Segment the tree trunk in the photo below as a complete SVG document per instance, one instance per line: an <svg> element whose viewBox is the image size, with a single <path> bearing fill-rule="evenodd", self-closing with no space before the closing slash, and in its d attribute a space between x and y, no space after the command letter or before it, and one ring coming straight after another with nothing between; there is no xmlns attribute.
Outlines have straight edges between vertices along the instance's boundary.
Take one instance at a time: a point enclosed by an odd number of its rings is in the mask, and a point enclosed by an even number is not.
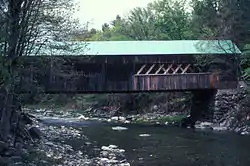
<svg viewBox="0 0 250 166"><path fill-rule="evenodd" d="M1 138L3 141L7 141L10 134L10 130L12 125L11 122L11 116L13 113L13 111L16 111L16 104L14 98L16 97L15 94L15 70L13 65L12 64L12 60L10 60L7 66L8 68L9 80L6 81L8 81L3 88L3 96L4 100L3 104L0 109L1 109L1 114L0 129L1 133L0 134Z"/></svg>

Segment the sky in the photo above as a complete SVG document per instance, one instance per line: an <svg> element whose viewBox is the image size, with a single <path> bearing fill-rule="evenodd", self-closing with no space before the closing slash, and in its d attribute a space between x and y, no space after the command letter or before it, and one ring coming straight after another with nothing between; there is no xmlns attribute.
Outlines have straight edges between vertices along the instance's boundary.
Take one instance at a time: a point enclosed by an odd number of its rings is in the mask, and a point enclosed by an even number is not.
<svg viewBox="0 0 250 166"><path fill-rule="evenodd" d="M93 28L100 29L103 23L109 23L113 20L114 20L117 14L121 16L126 16L129 12L131 10L136 7L146 7L149 2L153 2L155 0L76 0L74 1L79 2L79 10L76 14L76 16L81 21L79 22L83 24L90 21L89 28Z"/></svg>

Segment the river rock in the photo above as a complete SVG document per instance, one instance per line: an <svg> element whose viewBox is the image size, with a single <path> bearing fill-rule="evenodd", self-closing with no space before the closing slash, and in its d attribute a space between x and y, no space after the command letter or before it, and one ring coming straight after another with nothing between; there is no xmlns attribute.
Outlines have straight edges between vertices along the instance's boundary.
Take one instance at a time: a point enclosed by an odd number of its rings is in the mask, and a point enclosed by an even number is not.
<svg viewBox="0 0 250 166"><path fill-rule="evenodd" d="M107 151L101 151L101 156L106 158L107 157L109 156L109 152Z"/></svg>
<svg viewBox="0 0 250 166"><path fill-rule="evenodd" d="M213 128L212 126L213 130L218 131L223 131L227 130L227 127L219 126L213 126Z"/></svg>
<svg viewBox="0 0 250 166"><path fill-rule="evenodd" d="M249 132L248 131L244 131L239 134L243 135L249 135Z"/></svg>
<svg viewBox="0 0 250 166"><path fill-rule="evenodd" d="M120 166L130 166L130 164L128 163L121 163Z"/></svg>
<svg viewBox="0 0 250 166"><path fill-rule="evenodd" d="M101 158L100 161L105 163L109 161L109 159L107 158Z"/></svg>
<svg viewBox="0 0 250 166"><path fill-rule="evenodd" d="M123 131L123 130L127 130L129 128L118 126L114 127L112 127L112 130Z"/></svg>
<svg viewBox="0 0 250 166"><path fill-rule="evenodd" d="M204 129L213 129L213 123L211 122L198 122L195 124L195 128Z"/></svg>
<svg viewBox="0 0 250 166"><path fill-rule="evenodd" d="M125 120L124 123L127 124L131 123L129 120Z"/></svg>
<svg viewBox="0 0 250 166"><path fill-rule="evenodd" d="M152 135L148 134L141 134L138 136L143 137L148 137Z"/></svg>
<svg viewBox="0 0 250 166"><path fill-rule="evenodd" d="M109 145L109 148L114 149L118 148L118 146L114 145Z"/></svg>
<svg viewBox="0 0 250 166"><path fill-rule="evenodd" d="M111 159L110 161L109 159L107 163L112 164L116 164L120 162L117 160Z"/></svg>
<svg viewBox="0 0 250 166"><path fill-rule="evenodd" d="M85 115L79 115L81 116L77 117L77 119L82 120L89 120L89 118L84 116Z"/></svg>
<svg viewBox="0 0 250 166"><path fill-rule="evenodd" d="M121 116L114 116L116 117L112 117L111 120L115 121L119 121L124 122L126 121L126 118Z"/></svg>
<svg viewBox="0 0 250 166"><path fill-rule="evenodd" d="M47 110L45 109L35 109L35 112L41 113L39 112L45 112Z"/></svg>

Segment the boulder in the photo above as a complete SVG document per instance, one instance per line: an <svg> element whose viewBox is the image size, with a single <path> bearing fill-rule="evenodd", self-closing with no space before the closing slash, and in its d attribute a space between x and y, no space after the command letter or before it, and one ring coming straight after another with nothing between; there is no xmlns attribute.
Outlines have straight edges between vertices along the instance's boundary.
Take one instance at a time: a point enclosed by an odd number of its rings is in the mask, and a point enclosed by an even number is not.
<svg viewBox="0 0 250 166"><path fill-rule="evenodd" d="M29 132L32 138L35 139L40 139L42 135L41 131L36 127L31 127L29 130Z"/></svg>

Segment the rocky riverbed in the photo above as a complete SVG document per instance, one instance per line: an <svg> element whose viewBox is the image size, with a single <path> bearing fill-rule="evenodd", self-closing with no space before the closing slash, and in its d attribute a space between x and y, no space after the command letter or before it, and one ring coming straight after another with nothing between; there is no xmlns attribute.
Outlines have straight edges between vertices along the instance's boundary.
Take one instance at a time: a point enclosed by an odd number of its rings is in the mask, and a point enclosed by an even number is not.
<svg viewBox="0 0 250 166"><path fill-rule="evenodd" d="M46 124L40 121L34 121L34 124L28 128L35 128L36 134L39 135L40 139L34 139L32 143L25 144L24 141L21 145L21 152L15 155L11 154L5 157L0 157L0 165L23 165L34 166L38 165L77 166L94 166L92 165L101 166L129 166L130 164L128 163L124 154L125 150L121 149L115 145L103 145L102 147L98 147L95 143L90 140L77 129L69 126L58 126ZM71 139L78 139L85 142L85 145L76 149L66 142ZM92 155L87 155L91 153ZM15 149L12 150L15 151Z"/></svg>
<svg viewBox="0 0 250 166"><path fill-rule="evenodd" d="M75 121L98 121L114 123L123 123L127 124L128 123L138 124L159 126L160 125L175 126L179 126L182 119L188 115L186 113L174 112L166 114L156 113L148 113L135 115L119 116L112 116L112 114L105 114L105 112L100 110L92 110L95 113L88 113L92 111L91 110L83 111L77 111L73 110L65 111L66 110L60 111L55 111L48 109L34 109L28 111L37 117L42 119L47 117L52 118L61 119L65 119ZM218 131L234 131L243 135L246 135L250 133L250 126L247 125L246 121L237 121L235 114L240 111L234 109L239 107L228 105L227 102L237 103L237 101L231 101L237 99L234 94L229 94L225 95L224 93L220 92L216 95L215 117L212 121L206 122L208 121L197 121L194 128L203 129L208 129ZM246 93L242 93L237 95L240 97ZM223 110L228 112L222 115ZM218 112L220 113L218 117Z"/></svg>
<svg viewBox="0 0 250 166"><path fill-rule="evenodd" d="M32 157L32 161L36 166L38 163L43 164L49 164L54 163L54 165L58 165L73 166L77 165L82 166L93 165L100 166L105 165L129 166L129 164L126 160L123 149L119 149L116 145L112 145L100 147L96 147L96 145L78 130L72 127L58 126L54 126L46 125L40 122L37 127L41 130L43 134L43 138L39 144L34 148L32 149L32 153L36 153L37 160ZM68 144L64 141L70 139L80 139L85 141L85 147L81 147L82 150L77 150ZM87 147L94 151L95 156L90 156L86 153ZM41 157L43 158L41 161Z"/></svg>
<svg viewBox="0 0 250 166"><path fill-rule="evenodd" d="M187 116L186 113L174 112L166 114L158 113L149 113L132 115L120 116L113 116L109 113L105 114L105 111L98 110L100 111L93 110L93 112L99 112L96 114L92 113L88 113L92 111L84 110L85 111L70 110L63 110L57 111L59 110L43 109L26 109L26 111L35 116L41 119L48 118L62 119L66 119L76 121L85 121L87 120L107 122L118 123L126 123L124 124L131 123L135 124L156 125L166 125L179 126L179 122L185 117Z"/></svg>
<svg viewBox="0 0 250 166"><path fill-rule="evenodd" d="M141 115L115 116L104 116L98 117L91 114L89 116L81 112L72 110L66 111L56 111L48 109L25 109L29 114L34 115L37 119L32 126L28 128L35 128L39 132L37 133L41 139L34 139L32 144L21 146L21 155L12 155L9 157L1 157L0 160L1 165L7 164L18 165L66 165L95 165L100 166L105 165L117 165L126 166L130 165L127 160L125 154L125 150L118 147L118 146L110 144L104 145L98 145L98 146L83 134L79 127L74 128L74 124L83 124L89 121L94 122L117 123L117 126L112 127L112 130L116 130L120 131L128 129L121 124L127 124L129 123L156 126L162 125L167 126L178 126L181 119L186 116L185 114L175 113L167 114L167 115L155 113L149 113ZM198 121L195 126L197 129L207 129L219 131L233 130L243 135L249 134L249 126L245 125L238 125L243 123L238 123L237 127L233 128L229 125L225 125L225 120L220 123L212 122L202 122ZM66 140L79 139L85 142L84 146L76 148L70 145ZM140 137L145 137L150 136L149 134L140 134ZM64 121L72 125L63 125ZM57 120L57 125L52 124ZM226 119L230 121L230 118Z"/></svg>
<svg viewBox="0 0 250 166"><path fill-rule="evenodd" d="M59 126L53 126L53 120L62 121L66 121L73 124L89 121L113 123L117 123L117 126L111 128L117 131L128 130L120 124L129 124L127 123L157 126L161 125L168 126L180 126L180 122L187 114L176 112L166 114L158 113L159 112L140 114L136 115L116 116L112 113L90 108L89 110L80 111L74 110L31 109L26 109L26 111L33 115L42 121L42 122L36 122L35 127L41 130L42 134L42 139L30 147L25 154L24 161L21 161L19 157L15 157L10 161L15 161L16 165L23 163L29 163L29 165L35 165L39 164L46 165L49 163L54 163L54 165L122 165L124 166L131 165L126 161L125 150L120 148L115 145L105 145L97 147L97 146L77 129L72 127L67 127L62 124ZM248 123L250 119L248 108L244 111L240 104L240 103L247 95L245 90L237 91L232 90L230 91L218 91L215 97L214 115L214 119L208 122L204 121L196 121L195 128L200 129L220 131L234 131L242 135L248 135L250 132L250 127ZM75 149L67 143L66 139L71 139L73 138L84 140L86 143L85 147ZM42 123L43 121L47 122L46 124ZM90 153L87 149L93 151ZM95 155L88 155L86 154L93 154Z"/></svg>

